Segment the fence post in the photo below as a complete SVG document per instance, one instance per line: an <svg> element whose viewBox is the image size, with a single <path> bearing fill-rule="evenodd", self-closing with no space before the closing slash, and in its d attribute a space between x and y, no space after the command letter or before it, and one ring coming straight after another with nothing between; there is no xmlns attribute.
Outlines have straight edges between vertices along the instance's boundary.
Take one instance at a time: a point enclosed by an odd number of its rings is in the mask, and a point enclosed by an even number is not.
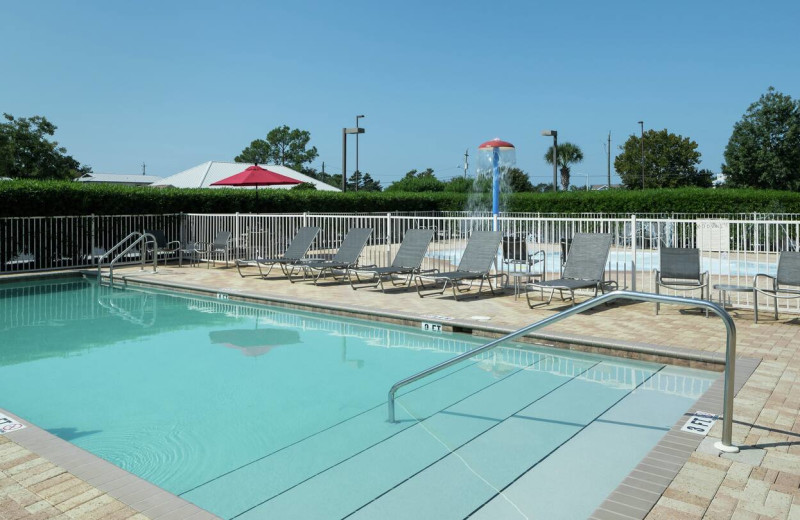
<svg viewBox="0 0 800 520"><path fill-rule="evenodd" d="M303 214L303 227L307 227L308 225L308 214L309 213L305 212Z"/></svg>
<svg viewBox="0 0 800 520"><path fill-rule="evenodd" d="M392 230L392 216L391 212L387 212L386 217L386 230L387 228L386 237L386 264L384 265L390 266L392 262L391 259Z"/></svg>
<svg viewBox="0 0 800 520"><path fill-rule="evenodd" d="M633 291L637 291L637 264L636 260L637 252L637 241L636 230L637 218L634 213L631 217L631 234L632 256L632 270L631 287Z"/></svg>
<svg viewBox="0 0 800 520"><path fill-rule="evenodd" d="M96 222L95 215L91 213L90 217L91 221L91 248L89 254L89 258L93 261L95 260L94 255L95 250L96 246Z"/></svg>
<svg viewBox="0 0 800 520"><path fill-rule="evenodd" d="M239 212L235 212L235 227L234 231L235 235L235 242L239 248L244 247L246 248L249 244L245 243L242 247L242 237L240 231L240 216ZM249 240L249 237L246 238Z"/></svg>

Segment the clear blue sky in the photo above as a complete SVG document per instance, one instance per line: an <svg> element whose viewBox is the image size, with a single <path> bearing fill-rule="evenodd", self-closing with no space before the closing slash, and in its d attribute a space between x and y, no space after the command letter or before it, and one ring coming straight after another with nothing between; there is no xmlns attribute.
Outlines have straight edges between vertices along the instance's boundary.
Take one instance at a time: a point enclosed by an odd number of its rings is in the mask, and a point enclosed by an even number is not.
<svg viewBox="0 0 800 520"><path fill-rule="evenodd" d="M120 1L7 1L0 9L0 111L19 116L44 115L58 126L56 138L76 159L100 173L140 173L144 161L149 174L167 176L208 160L230 160L253 140L284 124L309 131L321 157L312 165L335 174L341 170L341 127L354 125L355 114L365 114L360 142L360 168L387 185L411 169L434 168L441 179L455 176L468 148L473 171L478 144L498 136L517 146L517 165L528 172L534 182L550 182L552 171L542 158L552 139L540 136L541 129L557 128L560 142L571 141L584 149L585 163L573 167L573 183L602 183L606 175L605 140L611 130L613 152L644 120L645 128L668 129L698 142L703 166L718 173L733 125L770 85L795 98L800 97L800 2L611 2L299 1ZM352 135L348 148L348 176L354 167Z"/></svg>

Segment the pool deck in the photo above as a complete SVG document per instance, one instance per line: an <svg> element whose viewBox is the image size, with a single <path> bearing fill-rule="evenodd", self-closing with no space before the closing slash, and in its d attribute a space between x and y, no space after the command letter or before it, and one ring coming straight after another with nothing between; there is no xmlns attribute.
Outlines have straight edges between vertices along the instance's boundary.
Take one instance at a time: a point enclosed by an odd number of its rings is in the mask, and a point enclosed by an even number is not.
<svg viewBox="0 0 800 520"><path fill-rule="evenodd" d="M663 485L648 490L657 505L632 507L648 493L646 482L636 489L622 486L594 513L593 519L694 519L698 518L771 519L800 519L800 316L786 314L776 322L768 311L762 311L760 324L754 324L752 310L731 310L737 329L737 355L755 369L737 393L734 408L733 443L741 448L741 453L721 456L708 445L721 437L721 420L717 422L706 439L690 449L684 463L664 462L664 467L674 466L673 471L665 473ZM321 306L334 313L380 313L386 319L398 322L418 320L436 322L478 334L492 335L522 327L566 309L568 305L555 300L552 305L529 310L524 298L516 299L512 293L454 302L452 293L420 299L414 291L365 289L354 291L346 284L325 282L316 287L310 283L291 284L274 272L267 281L256 277L241 278L235 269L219 266L215 268L167 267L154 274L140 273L138 268L118 269L116 276L161 285L173 285L248 299L271 299L289 306ZM624 349L624 355L651 361L676 356L675 364L707 367L725 357L725 329L720 320L691 309L662 306L660 315L655 317L652 303L626 303L596 308L543 329L541 344L574 345L584 350L609 353L603 345ZM0 519L49 518L190 518L213 517L205 512L187 509L155 510L115 498L115 494L86 483L80 476L67 472L45 454L26 448L9 435L0 437Z"/></svg>

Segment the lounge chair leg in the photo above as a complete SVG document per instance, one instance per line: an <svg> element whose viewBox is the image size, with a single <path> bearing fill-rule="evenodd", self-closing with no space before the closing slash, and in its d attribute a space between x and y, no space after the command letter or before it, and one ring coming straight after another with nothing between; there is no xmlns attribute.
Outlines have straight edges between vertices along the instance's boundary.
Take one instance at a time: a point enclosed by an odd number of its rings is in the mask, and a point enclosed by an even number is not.
<svg viewBox="0 0 800 520"><path fill-rule="evenodd" d="M753 293L754 299L754 323L757 324L758 322L758 294L755 290Z"/></svg>
<svg viewBox="0 0 800 520"><path fill-rule="evenodd" d="M774 309L775 319L777 322L779 318L778 311L778 300L776 296L774 299Z"/></svg>
<svg viewBox="0 0 800 520"><path fill-rule="evenodd" d="M659 313L660 305L657 301L655 304L655 315L658 315ZM659 287L658 283L656 283L655 290L655 294L658 295L660 294Z"/></svg>

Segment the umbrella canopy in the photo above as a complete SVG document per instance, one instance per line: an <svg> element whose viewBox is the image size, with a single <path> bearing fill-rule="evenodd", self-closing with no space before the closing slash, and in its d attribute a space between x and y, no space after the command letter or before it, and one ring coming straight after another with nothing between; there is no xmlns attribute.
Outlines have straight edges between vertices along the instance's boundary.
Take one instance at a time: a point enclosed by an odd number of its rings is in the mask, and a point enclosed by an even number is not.
<svg viewBox="0 0 800 520"><path fill-rule="evenodd" d="M283 329L235 329L229 330L210 331L209 336L212 344L221 344L226 347L239 350L246 356L259 356L265 354L275 347L285 345L302 344L298 331Z"/></svg>
<svg viewBox="0 0 800 520"><path fill-rule="evenodd" d="M300 184L301 181L271 171L260 167L256 164L245 169L244 171L211 184L211 186L254 186L287 185Z"/></svg>

